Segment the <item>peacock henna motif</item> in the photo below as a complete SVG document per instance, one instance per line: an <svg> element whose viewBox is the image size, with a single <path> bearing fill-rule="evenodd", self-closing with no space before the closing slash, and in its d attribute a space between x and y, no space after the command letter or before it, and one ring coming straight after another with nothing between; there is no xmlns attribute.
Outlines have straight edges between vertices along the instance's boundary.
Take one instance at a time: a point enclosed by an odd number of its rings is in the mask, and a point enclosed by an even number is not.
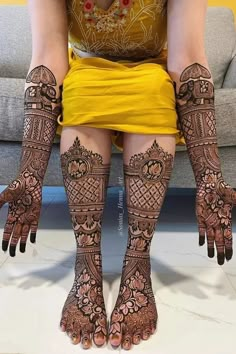
<svg viewBox="0 0 236 354"><path fill-rule="evenodd" d="M107 333L107 321L104 301L103 297L102 274L101 247L101 232L102 218L104 207L106 191L108 184L110 168L110 164L103 164L102 156L87 149L81 145L78 136L68 151L61 155L61 165L63 177L71 218L72 225L76 240L77 248L77 252L75 268L75 280L72 288L65 303L62 313L61 325L64 331L72 335L73 341L81 341L84 348L91 347L91 335L96 345L100 345L105 342Z"/></svg>
<svg viewBox="0 0 236 354"><path fill-rule="evenodd" d="M126 195L128 214L128 238L126 254L124 258L122 275L118 298L111 316L111 323L109 332L111 344L115 346L121 344L123 348L130 349L132 343L138 344L141 339L146 339L155 331L158 317L156 307L151 281L150 252L151 241L153 236L170 178L173 166L174 157L162 149L155 140L150 148L144 153L136 154L130 158L129 165L124 165L124 171Z"/></svg>
<svg viewBox="0 0 236 354"><path fill-rule="evenodd" d="M26 83L25 98L24 102L25 106L25 114L22 145L21 161L18 176L0 195L0 207L5 203L9 203L9 208L7 220L3 234L2 249L6 252L10 241L10 255L15 257L16 245L20 239L20 251L25 253L26 243L30 231L30 241L35 243L41 207L43 181L47 167L57 126L57 118L61 111L61 98L62 86L58 87L54 74L46 67L42 65L33 69L28 75L26 79Z"/></svg>
<svg viewBox="0 0 236 354"><path fill-rule="evenodd" d="M203 245L205 241L205 235L207 236L208 246L208 257L214 257L214 243L216 244L217 250L218 264L223 265L225 258L229 261L232 257L232 236L231 213L233 204L236 204L236 194L232 188L224 182L222 174L218 151L214 99L214 87L210 71L200 64L196 63L187 67L180 76L180 85L178 93L175 85L179 123L185 138L190 159L194 173L197 186L196 209L196 213L199 225L199 244Z"/></svg>

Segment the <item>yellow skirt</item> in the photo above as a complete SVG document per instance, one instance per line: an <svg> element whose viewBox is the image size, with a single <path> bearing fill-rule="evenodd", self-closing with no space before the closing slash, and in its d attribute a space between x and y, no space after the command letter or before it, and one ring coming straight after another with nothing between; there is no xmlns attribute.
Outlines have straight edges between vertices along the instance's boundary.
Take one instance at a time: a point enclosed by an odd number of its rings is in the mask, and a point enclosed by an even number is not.
<svg viewBox="0 0 236 354"><path fill-rule="evenodd" d="M124 60L112 61L98 57L81 58L75 55L70 48L69 55L70 68L63 82L62 109L62 114L58 119L58 123L57 134L61 136L62 126L74 126L81 125L90 127L112 129L111 139L114 145L121 151L123 151L123 132L142 134L174 134L176 137L176 143L183 145L184 139L181 132L177 127L177 116L175 104L175 95L173 82L166 69L166 51L163 51L162 55L157 58L151 58L136 62Z"/></svg>

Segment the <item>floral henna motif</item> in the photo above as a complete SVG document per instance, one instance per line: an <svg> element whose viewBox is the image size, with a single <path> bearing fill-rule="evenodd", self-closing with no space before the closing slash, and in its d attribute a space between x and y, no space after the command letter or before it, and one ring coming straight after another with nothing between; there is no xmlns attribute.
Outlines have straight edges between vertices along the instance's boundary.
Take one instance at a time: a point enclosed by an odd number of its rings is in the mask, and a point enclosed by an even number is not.
<svg viewBox="0 0 236 354"><path fill-rule="evenodd" d="M186 68L181 75L180 80L180 87L177 93L176 84L175 85L179 122L185 138L197 185L196 212L199 225L199 244L203 245L205 241L205 234L207 235L208 245L208 253L209 257L214 257L214 241L216 244L219 264L223 264L225 258L229 261L232 257L232 238L231 213L233 204L236 204L236 194L233 189L224 182L221 171L220 159L218 153L216 127L214 100L214 86L212 81L211 74L208 69L197 63Z"/></svg>
<svg viewBox="0 0 236 354"><path fill-rule="evenodd" d="M144 153L136 154L132 156L128 165L124 165L124 170L128 216L128 241L126 254L124 260L122 276L119 294L115 307L111 317L110 336L112 345L117 346L117 339L122 335L121 343L124 348L129 349L132 342L138 343L140 337L147 339L150 334L155 331L157 319L157 313L155 301L151 283L150 270L150 257L149 253L152 239L167 189L171 174L174 160L173 155L166 152L159 146L155 140L150 148ZM129 343L126 345L123 339L128 337L133 339L127 339ZM139 339L134 337L138 334Z"/></svg>
<svg viewBox="0 0 236 354"><path fill-rule="evenodd" d="M84 331L84 323L88 328L88 335L93 334L94 342L99 345L95 338L105 341L107 333L107 323L106 314L103 296L102 283L101 240L101 229L106 190L109 178L110 164L103 164L102 156L86 149L81 145L78 136L69 150L61 155L61 165L71 218L73 229L75 235L77 246L77 255L75 267L75 280L72 288L64 307L62 317L62 323L66 331L74 333L74 337L78 339ZM71 327L71 313L73 316L75 325Z"/></svg>
<svg viewBox="0 0 236 354"><path fill-rule="evenodd" d="M111 316L110 335L115 336L121 334L124 327L127 334L133 336L136 332L140 332L140 337L143 329L149 330L150 334L155 330L158 315L157 314L156 306L151 284L150 271L150 260L149 256L145 257L136 257L127 251L124 262L121 283L118 298L114 309Z"/></svg>
<svg viewBox="0 0 236 354"><path fill-rule="evenodd" d="M72 328L77 337L79 330L83 331L85 325L88 327L90 333L107 336L107 324L105 307L103 295L102 278L101 255L97 254L87 255L79 255L77 258L75 269L75 274L76 274L74 283L63 309L63 315L61 323L62 325L67 317L67 326L70 321L71 323L71 318L68 319L68 313L70 317L73 315L73 321L78 323L78 328Z"/></svg>
<svg viewBox="0 0 236 354"><path fill-rule="evenodd" d="M18 241L20 238L20 251L25 252L27 237L31 230L30 238L31 242L35 242L41 206L42 190L43 180L47 167L57 126L57 118L61 108L61 95L62 87L58 87L54 74L49 69L44 66L38 66L29 73L26 80L25 103L25 114L21 161L18 176L0 195L0 207L5 203L9 203L9 209L7 221L4 230L2 248L5 252L8 248L9 242L11 238L10 251L10 255L14 256ZM57 91L59 92L58 98Z"/></svg>

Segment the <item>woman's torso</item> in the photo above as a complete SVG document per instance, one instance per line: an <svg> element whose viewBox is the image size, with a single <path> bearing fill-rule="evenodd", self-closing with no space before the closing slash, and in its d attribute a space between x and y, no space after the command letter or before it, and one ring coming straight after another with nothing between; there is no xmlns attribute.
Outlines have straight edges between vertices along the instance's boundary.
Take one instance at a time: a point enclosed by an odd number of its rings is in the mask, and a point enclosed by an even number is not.
<svg viewBox="0 0 236 354"><path fill-rule="evenodd" d="M69 25L69 40L74 52L80 57L97 56L110 59L117 60L121 59L136 60L159 56L166 44L167 10L167 0L113 0L81 0L68 0L67 2Z"/></svg>

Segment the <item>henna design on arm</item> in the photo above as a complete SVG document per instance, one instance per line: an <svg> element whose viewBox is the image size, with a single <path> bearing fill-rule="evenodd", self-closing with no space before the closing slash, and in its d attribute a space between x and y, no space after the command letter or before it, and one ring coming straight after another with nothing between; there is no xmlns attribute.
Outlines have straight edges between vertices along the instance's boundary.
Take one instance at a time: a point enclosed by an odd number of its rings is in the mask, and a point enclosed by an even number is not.
<svg viewBox="0 0 236 354"><path fill-rule="evenodd" d="M7 220L4 230L3 236L2 249L6 252L11 238L10 253L11 257L15 255L16 246L20 238L20 251L25 252L27 238L30 231L30 241L35 243L41 206L43 180L45 175L57 127L57 118L61 111L61 100L62 86L58 87L54 74L46 67L42 65L33 69L28 75L26 79L26 85L24 105L24 115L25 113L21 156L18 176L0 195L0 207L5 203L9 203L9 208Z"/></svg>
<svg viewBox="0 0 236 354"><path fill-rule="evenodd" d="M225 257L228 261L232 256L232 234L231 215L232 205L236 203L236 195L230 186L225 183L222 175L217 143L216 121L215 116L214 93L214 86L210 71L205 67L198 63L194 63L186 68L182 73L180 77L180 86L178 92L175 84L177 107L179 122L185 138L188 152L195 177L197 187L196 212L199 224L199 244L203 245L205 241L205 234L207 235L208 245L208 257L214 257L214 241L216 244L219 264L223 264Z"/></svg>

